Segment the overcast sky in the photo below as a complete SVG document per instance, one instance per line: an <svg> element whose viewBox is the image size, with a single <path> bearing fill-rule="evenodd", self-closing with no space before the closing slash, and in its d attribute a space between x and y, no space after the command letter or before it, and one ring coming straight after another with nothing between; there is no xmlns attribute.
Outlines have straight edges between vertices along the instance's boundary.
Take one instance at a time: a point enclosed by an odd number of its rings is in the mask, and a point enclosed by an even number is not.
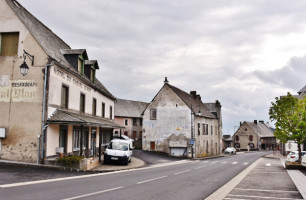
<svg viewBox="0 0 306 200"><path fill-rule="evenodd" d="M238 126L240 121L269 120L268 109L277 96L284 95L288 92L296 94L306 83L306 1L302 0L291 1L277 0L237 0L191 0L185 1L163 0L141 1L131 0L127 1L105 0L54 0L50 1L34 0L19 0L20 3L74 49L85 48L90 59L97 59L100 67L97 76L113 95L120 98L150 102L163 85L164 77L168 77L169 83L187 92L195 90L200 94L204 102L213 102L218 99L222 103L223 126L223 134L233 134L234 126Z"/></svg>

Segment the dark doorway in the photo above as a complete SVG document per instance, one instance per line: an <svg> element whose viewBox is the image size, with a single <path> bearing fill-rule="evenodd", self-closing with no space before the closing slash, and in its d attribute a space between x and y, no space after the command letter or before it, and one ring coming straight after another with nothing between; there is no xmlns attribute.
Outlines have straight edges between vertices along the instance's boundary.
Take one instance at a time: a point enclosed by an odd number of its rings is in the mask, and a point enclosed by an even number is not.
<svg viewBox="0 0 306 200"><path fill-rule="evenodd" d="M155 151L155 142L150 142L150 149L151 151Z"/></svg>

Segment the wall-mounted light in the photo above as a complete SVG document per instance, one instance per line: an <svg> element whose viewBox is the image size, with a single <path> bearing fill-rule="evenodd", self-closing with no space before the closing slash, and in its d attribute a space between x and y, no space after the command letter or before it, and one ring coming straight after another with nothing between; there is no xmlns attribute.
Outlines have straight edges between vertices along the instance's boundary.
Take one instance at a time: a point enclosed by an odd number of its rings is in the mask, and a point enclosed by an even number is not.
<svg viewBox="0 0 306 200"><path fill-rule="evenodd" d="M24 51L23 55L24 61L20 67L20 72L23 76L27 75L29 68L25 61L27 56L29 56L27 57L31 60L31 64L33 67L34 63L34 56L30 55L29 53L24 50L22 51Z"/></svg>

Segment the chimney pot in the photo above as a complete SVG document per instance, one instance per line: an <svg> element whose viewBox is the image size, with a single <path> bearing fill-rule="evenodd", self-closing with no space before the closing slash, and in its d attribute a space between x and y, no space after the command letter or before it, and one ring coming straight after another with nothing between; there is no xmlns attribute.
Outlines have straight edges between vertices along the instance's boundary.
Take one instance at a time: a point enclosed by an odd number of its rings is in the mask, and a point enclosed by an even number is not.
<svg viewBox="0 0 306 200"><path fill-rule="evenodd" d="M254 123L257 124L257 120L254 120Z"/></svg>
<svg viewBox="0 0 306 200"><path fill-rule="evenodd" d="M166 76L164 82L165 84L169 82L167 78Z"/></svg>
<svg viewBox="0 0 306 200"><path fill-rule="evenodd" d="M196 91L190 91L190 95L194 98L196 98Z"/></svg>

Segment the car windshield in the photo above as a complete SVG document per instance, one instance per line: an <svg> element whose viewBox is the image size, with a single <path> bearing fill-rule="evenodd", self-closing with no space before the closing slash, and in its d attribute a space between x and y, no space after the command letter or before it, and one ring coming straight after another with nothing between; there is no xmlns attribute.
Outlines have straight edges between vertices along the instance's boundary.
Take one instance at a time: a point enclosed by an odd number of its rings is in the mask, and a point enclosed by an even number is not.
<svg viewBox="0 0 306 200"><path fill-rule="evenodd" d="M128 151L128 144L122 142L116 141L114 141L110 143L107 148L110 149L115 150Z"/></svg>

